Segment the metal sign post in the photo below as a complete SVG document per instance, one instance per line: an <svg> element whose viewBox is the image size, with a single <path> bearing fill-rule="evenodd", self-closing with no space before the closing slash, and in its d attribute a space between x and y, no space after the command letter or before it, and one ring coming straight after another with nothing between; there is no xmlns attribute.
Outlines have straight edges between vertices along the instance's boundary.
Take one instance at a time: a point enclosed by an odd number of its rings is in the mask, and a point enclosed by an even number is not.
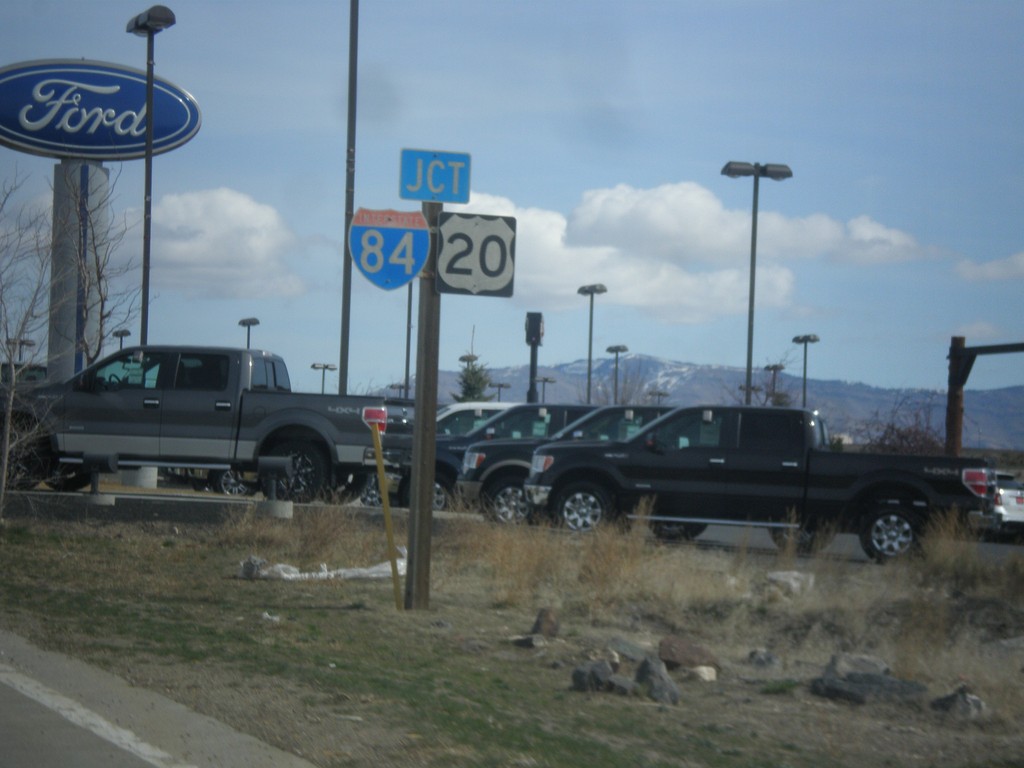
<svg viewBox="0 0 1024 768"><path fill-rule="evenodd" d="M436 421L440 320L440 297L435 288L435 276L439 244L438 221L442 208L441 203L423 202L422 208L430 233L430 245L427 261L420 274L415 401L415 418L413 444L405 601L406 609L429 609L430 560L436 453Z"/></svg>

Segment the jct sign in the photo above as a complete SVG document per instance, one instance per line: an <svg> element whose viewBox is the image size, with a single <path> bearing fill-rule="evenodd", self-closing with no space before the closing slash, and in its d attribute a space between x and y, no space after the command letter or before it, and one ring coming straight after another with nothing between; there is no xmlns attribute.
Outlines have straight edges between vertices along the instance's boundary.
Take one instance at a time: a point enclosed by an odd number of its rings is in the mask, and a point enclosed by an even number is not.
<svg viewBox="0 0 1024 768"><path fill-rule="evenodd" d="M430 150L403 149L400 156L400 197L406 199L444 203L468 203L470 194L470 156L465 153L442 152Z"/></svg>
<svg viewBox="0 0 1024 768"><path fill-rule="evenodd" d="M114 64L76 60L47 60L16 64L0 69L0 143L21 151L45 156L121 160L144 157L146 149L146 73ZM171 150L187 142L198 132L201 122L198 104L190 94L165 80L155 79L154 86L153 154Z"/></svg>

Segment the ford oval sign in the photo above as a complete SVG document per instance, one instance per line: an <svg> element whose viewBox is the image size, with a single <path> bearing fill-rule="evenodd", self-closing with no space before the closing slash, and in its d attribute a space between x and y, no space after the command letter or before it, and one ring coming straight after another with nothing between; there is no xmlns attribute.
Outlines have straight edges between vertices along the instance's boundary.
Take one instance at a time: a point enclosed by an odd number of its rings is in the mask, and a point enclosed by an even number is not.
<svg viewBox="0 0 1024 768"><path fill-rule="evenodd" d="M0 69L0 143L21 151L47 156L121 160L144 157L146 152L146 73L114 64L76 60L46 60L21 63ZM187 142L198 132L202 120L198 105L191 94L158 77L154 80L153 103L153 154L167 152Z"/></svg>

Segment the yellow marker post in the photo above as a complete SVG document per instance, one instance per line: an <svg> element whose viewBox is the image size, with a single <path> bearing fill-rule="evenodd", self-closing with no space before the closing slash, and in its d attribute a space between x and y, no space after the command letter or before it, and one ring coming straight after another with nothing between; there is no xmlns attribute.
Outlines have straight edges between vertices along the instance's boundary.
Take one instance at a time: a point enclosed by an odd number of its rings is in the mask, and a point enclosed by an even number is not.
<svg viewBox="0 0 1024 768"><path fill-rule="evenodd" d="M403 610L403 604L397 564L397 550L394 542L394 538L387 481L385 476L379 423L373 422L370 426L373 439L377 471L378 487L381 495L386 532L388 555L391 566L395 603L398 610Z"/></svg>

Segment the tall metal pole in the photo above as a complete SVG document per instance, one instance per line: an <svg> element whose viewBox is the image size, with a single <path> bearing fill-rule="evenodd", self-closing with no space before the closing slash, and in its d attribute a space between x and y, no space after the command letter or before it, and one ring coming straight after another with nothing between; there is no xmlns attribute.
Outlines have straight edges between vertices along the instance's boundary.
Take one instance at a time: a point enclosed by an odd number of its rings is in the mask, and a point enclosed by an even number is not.
<svg viewBox="0 0 1024 768"><path fill-rule="evenodd" d="M613 404L618 405L618 382L619 360L619 352L615 351L614 385Z"/></svg>
<svg viewBox="0 0 1024 768"><path fill-rule="evenodd" d="M348 393L348 359L350 332L352 261L348 237L354 210L357 72L358 50L358 24L359 0L350 0L348 87L348 110L346 168L345 226L344 238L345 244L345 256L343 262L341 333L339 357L339 394L344 395Z"/></svg>
<svg viewBox="0 0 1024 768"><path fill-rule="evenodd" d="M590 303L589 310L588 356L587 377L587 405L591 404L592 361L593 324L594 302L594 292L590 292L589 299Z"/></svg>
<svg viewBox="0 0 1024 768"><path fill-rule="evenodd" d="M144 208L142 274L142 289L140 313L140 343L144 345L148 343L148 323L150 284L151 244L152 196L152 166L154 135L153 105L154 97L154 47L155 31L151 29L147 33L146 108L145 155L144 164Z"/></svg>
<svg viewBox="0 0 1024 768"><path fill-rule="evenodd" d="M802 385L802 407L806 407L807 379L808 344L808 340L805 340L803 346L803 362Z"/></svg>
<svg viewBox="0 0 1024 768"><path fill-rule="evenodd" d="M746 405L751 405L754 319L755 292L756 251L760 166L755 163L754 184L753 189L752 224L749 287L748 316L745 385L744 401Z"/></svg>

